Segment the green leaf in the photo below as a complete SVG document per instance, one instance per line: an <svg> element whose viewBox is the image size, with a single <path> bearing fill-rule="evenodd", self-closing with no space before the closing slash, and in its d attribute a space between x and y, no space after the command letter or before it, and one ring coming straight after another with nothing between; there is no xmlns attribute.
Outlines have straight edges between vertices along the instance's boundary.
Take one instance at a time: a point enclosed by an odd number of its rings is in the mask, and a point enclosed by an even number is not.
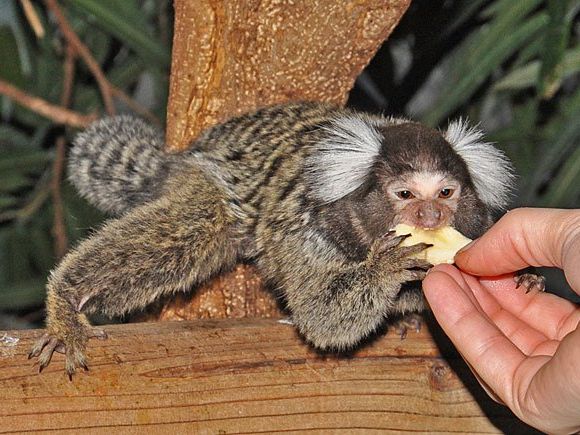
<svg viewBox="0 0 580 435"><path fill-rule="evenodd" d="M545 34L541 68L539 78L539 89L542 96L547 99L551 98L555 93L559 87L563 73L562 61L567 44L570 31L571 21L566 19L567 5L567 0L547 0L548 7L547 8L550 19Z"/></svg>
<svg viewBox="0 0 580 435"><path fill-rule="evenodd" d="M23 87L25 80L21 68L20 57L18 51L17 42L12 30L9 26L2 25L4 26L0 26L0 57L2 64L0 68L0 78L1 78L17 87Z"/></svg>
<svg viewBox="0 0 580 435"><path fill-rule="evenodd" d="M536 59L543 48L543 40L539 37L535 37L517 53L517 57L511 66L514 70L521 67L526 64Z"/></svg>
<svg viewBox="0 0 580 435"><path fill-rule="evenodd" d="M555 178L551 183L547 192L540 204L546 207L577 207L580 196L580 146L578 146L571 156L565 160L564 164ZM580 144L580 140L578 140L577 144Z"/></svg>
<svg viewBox="0 0 580 435"><path fill-rule="evenodd" d="M66 0L70 5L93 19L95 24L124 42L144 59L147 65L158 66L168 70L170 59L169 49L145 32L149 26L139 9L136 2L127 0L122 1L114 0Z"/></svg>
<svg viewBox="0 0 580 435"><path fill-rule="evenodd" d="M528 183L522 190L521 198L524 204L533 204L537 196L537 192L540 186L549 181L550 177L560 166L564 157L570 155L572 149L578 146L580 139L580 124L577 119L580 119L580 89L577 89L575 93L568 98L562 101L560 111L548 125L544 127L544 131L547 133L543 139L542 147L536 151L536 155L542 157L537 160L537 166L534 171L534 177L529 179Z"/></svg>
<svg viewBox="0 0 580 435"><path fill-rule="evenodd" d="M31 262L39 272L46 274L53 268L56 259L54 253L51 234L52 216L48 219L44 219L44 216L40 216L31 224L28 238L31 256Z"/></svg>
<svg viewBox="0 0 580 435"><path fill-rule="evenodd" d="M20 146L27 146L31 142L31 138L25 133L15 127L8 124L0 124L0 151L5 145Z"/></svg>
<svg viewBox="0 0 580 435"><path fill-rule="evenodd" d="M497 34L490 32L486 33L482 44L487 50L482 53L480 48L473 48L479 57L476 63L473 54L467 57L465 61L466 68L459 62L457 70L459 74L458 80L450 80L448 88L433 105L433 109L423 117L423 121L430 125L437 125L447 116L470 98L482 83L510 56L517 50L531 37L542 30L548 22L547 14L539 13L509 31L509 36L506 36L508 29L503 29L503 33ZM469 46L473 47L478 40L472 40ZM496 25L489 29L496 31ZM512 26L516 24L511 22Z"/></svg>
<svg viewBox="0 0 580 435"><path fill-rule="evenodd" d="M34 184L33 180L21 172L13 170L3 171L0 175L0 192L13 192L21 189L30 187Z"/></svg>
<svg viewBox="0 0 580 435"><path fill-rule="evenodd" d="M536 101L531 99L512 108L512 118L510 123L503 128L496 131L489 135L489 140L496 143L500 144L514 164L517 170L519 176L518 181L520 185L526 185L529 177L534 177L534 173L537 163L537 155L535 151L537 144L541 142L541 138L537 137L536 127L537 107Z"/></svg>
<svg viewBox="0 0 580 435"><path fill-rule="evenodd" d="M443 38L450 35L457 29L463 25L477 13L481 8L489 0L472 0L465 2L457 2L458 8L453 17L443 31L441 35Z"/></svg>
<svg viewBox="0 0 580 435"><path fill-rule="evenodd" d="M45 99L54 104L59 104L62 89L63 67L63 60L62 56L55 52L54 41L57 37L50 38L46 37L38 42L38 52L34 60L35 68L35 78L28 88L30 92L37 96Z"/></svg>
<svg viewBox="0 0 580 435"><path fill-rule="evenodd" d="M18 310L30 307L42 305L46 297L45 286L45 280L41 278L28 279L5 284L0 287L0 311L11 310Z"/></svg>
<svg viewBox="0 0 580 435"><path fill-rule="evenodd" d="M7 209L14 206L19 203L19 201L16 197L8 195L0 195L0 210L5 209Z"/></svg>
<svg viewBox="0 0 580 435"><path fill-rule="evenodd" d="M541 4L542 0L522 0L515 2L512 0L503 0L491 4L496 5L498 10L493 19L488 23L484 25L470 38L470 42L457 61L457 66L459 70L458 77L462 77L465 73L470 71L475 65L479 65L483 58L500 43L505 43L514 37L513 34L514 30L523 25L532 18L526 18L535 8Z"/></svg>
<svg viewBox="0 0 580 435"><path fill-rule="evenodd" d="M111 51L111 46L114 36L94 24L94 19L90 18L88 20L84 14L69 14L69 18L76 32L90 51L97 62L102 66L106 63ZM81 68L86 68L86 65L81 63Z"/></svg>
<svg viewBox="0 0 580 435"><path fill-rule="evenodd" d="M10 230L11 226L7 225L0 228L0 286L1 286L10 280L8 269L8 259L10 254L9 249L9 244Z"/></svg>
<svg viewBox="0 0 580 435"><path fill-rule="evenodd" d="M133 53L125 61L113 66L107 73L108 78L113 84L121 89L126 89L130 86L135 84L145 68L143 61ZM85 113L100 107L101 98L100 94L94 85L89 85L77 84L76 96L73 107L77 110Z"/></svg>
<svg viewBox="0 0 580 435"><path fill-rule="evenodd" d="M69 183L63 183L63 193L64 205L67 217L67 232L71 243L73 243L86 235L92 228L96 227L104 220L105 216L94 207L88 204L86 200L80 197Z"/></svg>
<svg viewBox="0 0 580 435"><path fill-rule="evenodd" d="M526 65L511 72L492 86L492 91L520 90L536 85L541 65L539 60L530 62ZM562 63L562 68L561 79L567 78L574 74L580 72L580 46L565 51Z"/></svg>
<svg viewBox="0 0 580 435"><path fill-rule="evenodd" d="M44 169L48 163L52 161L53 156L51 152L45 151L18 149L12 149L12 150L4 152L0 154L0 175L3 171L16 170L20 170L28 172L28 173Z"/></svg>
<svg viewBox="0 0 580 435"><path fill-rule="evenodd" d="M423 121L431 125L437 125L447 116L456 110L470 98L485 80L534 35L539 33L547 24L549 16L545 13L538 13L530 17L526 16L540 4L542 0L527 0L514 2L503 1L497 2L498 8L497 16L472 35L452 53L451 77L447 80L447 85L432 105L433 109L423 116Z"/></svg>
<svg viewBox="0 0 580 435"><path fill-rule="evenodd" d="M9 231L4 240L4 250L0 256L0 262L1 266L4 270L5 279L10 283L16 281L29 279L33 272L28 261L27 231L25 226L18 224L10 224Z"/></svg>

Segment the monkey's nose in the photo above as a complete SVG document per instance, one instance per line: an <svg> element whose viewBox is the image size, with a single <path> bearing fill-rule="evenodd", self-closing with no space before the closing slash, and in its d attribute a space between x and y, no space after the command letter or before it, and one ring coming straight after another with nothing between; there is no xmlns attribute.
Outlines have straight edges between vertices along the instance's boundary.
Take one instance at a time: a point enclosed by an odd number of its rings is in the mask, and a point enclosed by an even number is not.
<svg viewBox="0 0 580 435"><path fill-rule="evenodd" d="M441 215L442 215L440 210L436 208L432 208L419 208L416 214L418 222L420 227L425 228L436 228L440 225L441 221Z"/></svg>

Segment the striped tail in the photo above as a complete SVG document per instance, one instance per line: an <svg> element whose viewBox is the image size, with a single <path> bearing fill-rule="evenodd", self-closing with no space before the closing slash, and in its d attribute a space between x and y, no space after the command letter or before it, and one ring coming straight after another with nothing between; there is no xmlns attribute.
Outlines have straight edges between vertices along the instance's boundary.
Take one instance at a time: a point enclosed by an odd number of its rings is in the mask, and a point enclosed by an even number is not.
<svg viewBox="0 0 580 435"><path fill-rule="evenodd" d="M139 119L130 116L122 115L102 119L94 123L75 138L69 157L68 171L70 179L82 196L101 210L118 215L138 205L156 198L167 176L169 168L169 155L163 151L164 141L161 133Z"/></svg>

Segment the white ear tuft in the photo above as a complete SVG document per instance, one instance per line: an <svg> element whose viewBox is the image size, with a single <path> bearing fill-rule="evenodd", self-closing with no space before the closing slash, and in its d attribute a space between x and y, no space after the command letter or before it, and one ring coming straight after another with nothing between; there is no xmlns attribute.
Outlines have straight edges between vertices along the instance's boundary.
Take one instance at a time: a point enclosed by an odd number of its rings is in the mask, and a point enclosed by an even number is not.
<svg viewBox="0 0 580 435"><path fill-rule="evenodd" d="M502 151L496 148L490 143L483 141L483 134L479 129L469 126L467 122L460 118L450 124L445 135L447 140L466 163L478 195L485 204L495 209L503 209L508 205L511 192L514 186L515 174L511 163Z"/></svg>
<svg viewBox="0 0 580 435"><path fill-rule="evenodd" d="M327 133L325 138L315 144L313 152L306 160L306 177L311 191L315 197L325 203L333 202L351 193L361 186L370 172L379 155L381 144L381 136L376 127L379 125L379 121L363 114L349 114L336 117L329 125L321 128Z"/></svg>

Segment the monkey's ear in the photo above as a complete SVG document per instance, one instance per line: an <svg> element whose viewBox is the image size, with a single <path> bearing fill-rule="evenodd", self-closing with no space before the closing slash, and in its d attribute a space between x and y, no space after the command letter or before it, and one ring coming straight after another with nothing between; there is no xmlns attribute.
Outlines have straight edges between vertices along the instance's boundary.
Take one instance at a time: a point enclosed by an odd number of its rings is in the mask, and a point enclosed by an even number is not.
<svg viewBox="0 0 580 435"><path fill-rule="evenodd" d="M313 145L313 151L306 161L306 179L313 197L325 203L330 203L340 199L359 188L366 180L379 156L381 145L381 135L377 128L379 121L367 115L354 113L346 113L335 118L328 125L321 127L325 133L325 137Z"/></svg>
<svg viewBox="0 0 580 435"><path fill-rule="evenodd" d="M505 209L509 203L515 180L515 174L513 166L505 154L490 143L483 140L483 132L475 127L470 127L467 122L461 118L450 123L444 137L466 163L479 198L488 206L494 209Z"/></svg>

